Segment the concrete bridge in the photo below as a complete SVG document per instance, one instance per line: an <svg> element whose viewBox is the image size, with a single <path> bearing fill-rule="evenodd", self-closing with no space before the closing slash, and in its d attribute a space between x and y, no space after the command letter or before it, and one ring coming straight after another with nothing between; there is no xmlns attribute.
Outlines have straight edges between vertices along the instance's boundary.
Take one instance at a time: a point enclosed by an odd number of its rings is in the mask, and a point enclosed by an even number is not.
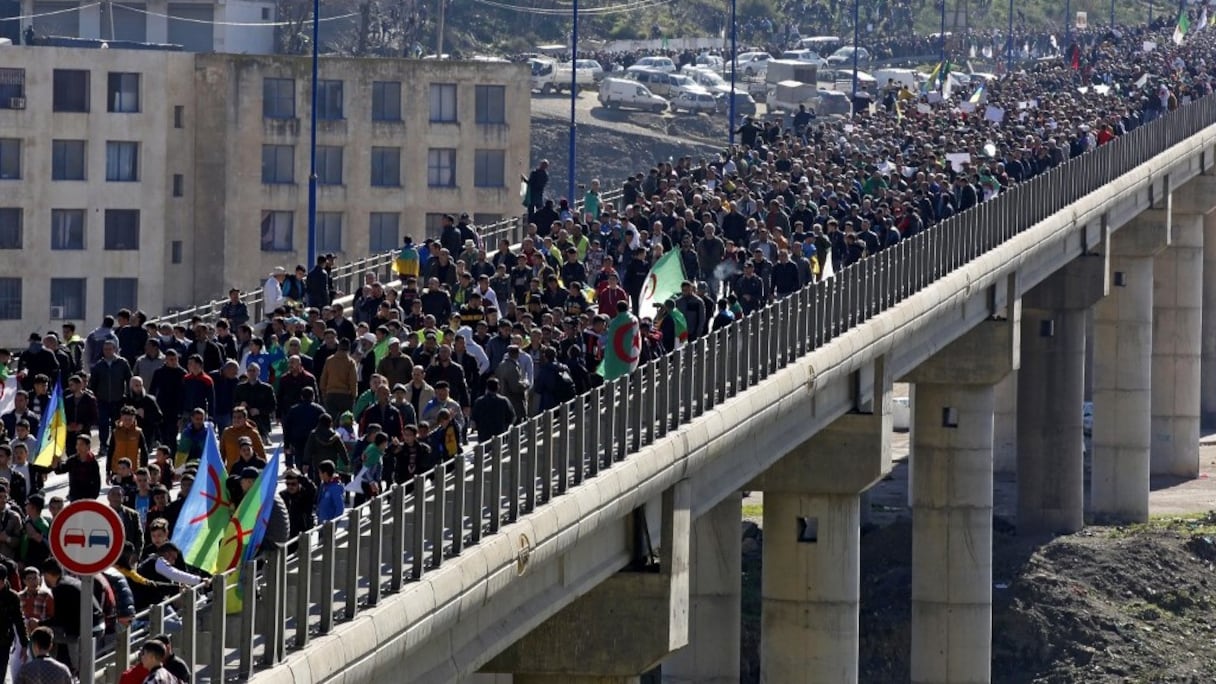
<svg viewBox="0 0 1216 684"><path fill-rule="evenodd" d="M761 666L764 682L855 682L858 678L860 497L890 469L891 387L895 380L913 382L910 496L913 510L912 673L913 682L985 682L991 680L992 492L996 387L1016 372L1018 530L1070 532L1093 520L1145 521L1151 473L1196 476L1201 413L1216 410L1216 394L1205 383L1216 361L1216 215L1216 98L1208 97L1160 119L755 314L483 444L435 483L419 477L410 494L399 488L302 537L298 552L277 555L268 566L267 598L241 618L241 670L258 683L457 682L511 675L516 682L632 682L661 662L664 682L738 681L740 605L739 490L766 493ZM1093 445L1090 508L1085 508L1082 423L1087 348L1092 351ZM215 676L213 648L201 648L192 630L185 648L188 658Z"/></svg>

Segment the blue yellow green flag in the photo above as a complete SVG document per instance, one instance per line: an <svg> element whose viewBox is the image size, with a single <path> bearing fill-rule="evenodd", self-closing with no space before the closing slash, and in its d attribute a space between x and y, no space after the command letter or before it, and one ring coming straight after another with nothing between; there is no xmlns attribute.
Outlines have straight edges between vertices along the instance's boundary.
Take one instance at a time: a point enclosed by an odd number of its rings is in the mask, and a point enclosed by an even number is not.
<svg viewBox="0 0 1216 684"><path fill-rule="evenodd" d="M232 505L226 487L227 473L212 426L208 424L205 444L195 481L186 498L174 528L171 540L182 552L184 562L211 573L216 571L221 542L232 515Z"/></svg>
<svg viewBox="0 0 1216 684"><path fill-rule="evenodd" d="M63 402L61 385L57 382L56 386L51 396L45 413L47 417L40 427L37 449L33 464L40 467L48 468L52 466L54 458L64 454L66 449L67 425Z"/></svg>

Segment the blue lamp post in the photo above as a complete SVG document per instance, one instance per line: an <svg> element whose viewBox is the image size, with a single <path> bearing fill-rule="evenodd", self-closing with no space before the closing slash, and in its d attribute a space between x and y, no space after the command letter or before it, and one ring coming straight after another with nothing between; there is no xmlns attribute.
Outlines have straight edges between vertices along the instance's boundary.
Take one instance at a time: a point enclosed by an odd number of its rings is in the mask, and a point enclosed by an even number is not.
<svg viewBox="0 0 1216 684"><path fill-rule="evenodd" d="M310 135L309 148L310 160L308 194L308 230L307 239L308 267L311 268L316 261L317 246L316 233L317 199L317 122L319 70L319 14L320 4L319 0L313 0L312 51L311 78Z"/></svg>

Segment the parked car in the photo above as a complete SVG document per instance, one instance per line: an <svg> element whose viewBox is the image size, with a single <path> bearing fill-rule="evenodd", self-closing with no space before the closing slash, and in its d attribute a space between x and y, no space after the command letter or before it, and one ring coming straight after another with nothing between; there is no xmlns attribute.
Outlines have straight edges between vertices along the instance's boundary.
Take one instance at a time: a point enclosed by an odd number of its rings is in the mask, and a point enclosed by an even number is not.
<svg viewBox="0 0 1216 684"><path fill-rule="evenodd" d="M696 66L703 66L718 72L722 71L725 65L723 58L718 55L705 53L697 56L696 61Z"/></svg>
<svg viewBox="0 0 1216 684"><path fill-rule="evenodd" d="M673 73L677 71L677 67L673 60L667 57L658 57L651 56L644 57L635 62L632 66L644 67L669 73Z"/></svg>
<svg viewBox="0 0 1216 684"><path fill-rule="evenodd" d="M654 94L645 86L633 80L624 79L608 78L601 83L598 98L601 105L609 109L613 109L626 107L651 111L658 113L668 108L668 100Z"/></svg>
<svg viewBox="0 0 1216 684"><path fill-rule="evenodd" d="M827 59L828 64L839 67L848 66L852 66L854 59L854 50L857 54L857 61L859 65L868 65L872 58L871 54L867 49L863 47L845 46L840 48L833 53Z"/></svg>
<svg viewBox="0 0 1216 684"><path fill-rule="evenodd" d="M772 58L770 54L766 52L745 52L738 55L735 61L736 68L746 76L763 76L767 69L767 62Z"/></svg>
<svg viewBox="0 0 1216 684"><path fill-rule="evenodd" d="M748 93L741 90L736 90L734 97L735 103L735 115L736 119L745 116L755 116L757 112L756 100ZM717 98L719 102L719 109L729 115L730 109L730 100L731 96L729 91L717 94Z"/></svg>
<svg viewBox="0 0 1216 684"><path fill-rule="evenodd" d="M813 64L822 67L827 65L827 61L814 51L809 49L798 49L794 50L789 50L782 53L781 59L786 60L793 60Z"/></svg>
<svg viewBox="0 0 1216 684"><path fill-rule="evenodd" d="M670 110L674 113L681 111L685 111L691 114L695 114L703 112L711 114L716 113L719 108L719 102L707 91L698 92L686 91L678 94L670 100Z"/></svg>

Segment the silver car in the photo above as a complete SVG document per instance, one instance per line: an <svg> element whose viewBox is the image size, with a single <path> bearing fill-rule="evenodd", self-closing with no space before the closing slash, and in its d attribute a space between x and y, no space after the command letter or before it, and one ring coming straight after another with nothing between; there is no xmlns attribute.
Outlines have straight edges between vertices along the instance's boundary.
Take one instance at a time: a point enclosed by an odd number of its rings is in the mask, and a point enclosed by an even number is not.
<svg viewBox="0 0 1216 684"><path fill-rule="evenodd" d="M718 111L719 103L710 92L699 92L685 91L677 94L671 99L669 107L672 112L685 111L692 114L704 112L712 114Z"/></svg>

